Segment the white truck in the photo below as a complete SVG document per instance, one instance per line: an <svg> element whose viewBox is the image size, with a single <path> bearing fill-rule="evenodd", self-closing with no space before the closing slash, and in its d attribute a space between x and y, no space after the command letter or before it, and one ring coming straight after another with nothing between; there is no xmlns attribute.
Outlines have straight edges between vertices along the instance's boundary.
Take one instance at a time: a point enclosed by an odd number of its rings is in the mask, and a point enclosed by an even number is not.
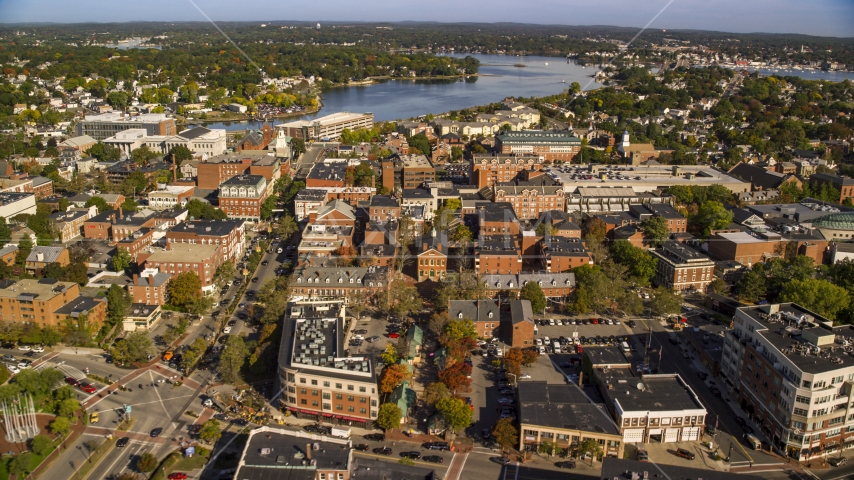
<svg viewBox="0 0 854 480"><path fill-rule="evenodd" d="M348 429L333 427L331 429L331 436L340 438L349 439L351 435L351 429L347 428Z"/></svg>

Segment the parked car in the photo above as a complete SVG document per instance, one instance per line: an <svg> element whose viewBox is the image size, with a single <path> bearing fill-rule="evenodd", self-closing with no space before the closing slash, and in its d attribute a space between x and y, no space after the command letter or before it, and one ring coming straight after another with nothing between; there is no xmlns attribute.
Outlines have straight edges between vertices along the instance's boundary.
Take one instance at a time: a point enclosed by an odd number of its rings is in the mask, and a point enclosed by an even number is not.
<svg viewBox="0 0 854 480"><path fill-rule="evenodd" d="M71 377L67 377L65 380L66 383L73 386L77 386L78 385L78 381L75 379Z"/></svg>
<svg viewBox="0 0 854 480"><path fill-rule="evenodd" d="M381 337L377 336L371 336L366 339L367 342L372 343L381 339Z"/></svg>
<svg viewBox="0 0 854 480"><path fill-rule="evenodd" d="M694 460L695 458L695 454L685 449L680 448L676 450L676 455L689 460Z"/></svg>
<svg viewBox="0 0 854 480"><path fill-rule="evenodd" d="M828 461L832 466L837 467L844 465L847 463L847 458L841 457L836 457L828 460Z"/></svg>
<svg viewBox="0 0 854 480"><path fill-rule="evenodd" d="M399 455L400 457L407 458L415 460L420 459L421 455L419 452L415 451L409 451L405 452L401 452Z"/></svg>
<svg viewBox="0 0 854 480"><path fill-rule="evenodd" d="M644 462L648 462L649 458L648 453L644 450L638 450L637 453L637 457L638 461Z"/></svg>
<svg viewBox="0 0 854 480"><path fill-rule="evenodd" d="M421 446L426 449L431 450L450 451L450 445L446 442L427 442Z"/></svg>
<svg viewBox="0 0 854 480"><path fill-rule="evenodd" d="M31 349L31 347L27 345L20 345L18 348L19 351L30 351Z"/></svg>
<svg viewBox="0 0 854 480"><path fill-rule="evenodd" d="M173 472L168 475L168 479L171 480L186 480L187 478L187 474L182 472Z"/></svg>
<svg viewBox="0 0 854 480"><path fill-rule="evenodd" d="M495 463L502 465L508 465L511 463L509 459L504 457L490 457L490 459L489 460Z"/></svg>
<svg viewBox="0 0 854 480"><path fill-rule="evenodd" d="M365 444L355 444L353 448L358 451L368 451L369 449L369 445Z"/></svg>
<svg viewBox="0 0 854 480"><path fill-rule="evenodd" d="M430 455L422 458L424 461L432 463L437 463L441 464L444 460L443 457L436 455Z"/></svg>
<svg viewBox="0 0 854 480"><path fill-rule="evenodd" d="M31 351L38 353L43 353L44 351L44 347L42 346L35 346L31 348Z"/></svg>
<svg viewBox="0 0 854 480"><path fill-rule="evenodd" d="M561 462L557 462L556 461L555 466L559 468L571 469L575 469L576 467L576 463L572 461L563 461Z"/></svg>
<svg viewBox="0 0 854 480"><path fill-rule="evenodd" d="M16 361L16 357L13 357L15 356L8 354L6 354L2 356L2 360L5 361L12 362Z"/></svg>
<svg viewBox="0 0 854 480"><path fill-rule="evenodd" d="M231 326L226 326L223 330L223 334L228 334L230 333L232 329Z"/></svg>
<svg viewBox="0 0 854 480"><path fill-rule="evenodd" d="M384 435L382 434L367 434L369 435L365 435L362 437L366 439L364 440L372 441L376 441L380 442L384 440Z"/></svg>
<svg viewBox="0 0 854 480"><path fill-rule="evenodd" d="M379 454L388 456L392 454L393 452L391 448L386 446L382 447L379 447L372 450L374 454Z"/></svg>

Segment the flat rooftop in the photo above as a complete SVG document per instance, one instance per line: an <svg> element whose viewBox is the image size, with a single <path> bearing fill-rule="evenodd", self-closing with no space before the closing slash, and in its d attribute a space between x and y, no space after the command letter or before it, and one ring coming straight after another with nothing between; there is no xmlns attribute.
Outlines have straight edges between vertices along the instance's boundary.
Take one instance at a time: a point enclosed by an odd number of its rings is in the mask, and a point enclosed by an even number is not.
<svg viewBox="0 0 854 480"><path fill-rule="evenodd" d="M350 379L363 382L376 380L373 363L369 357L351 357L345 349L344 342L345 331L340 309L337 304L326 305L318 304L290 306L290 317L286 318L284 335L292 335L290 342L290 351L287 355L287 362L292 367L312 371L332 377Z"/></svg>
<svg viewBox="0 0 854 480"><path fill-rule="evenodd" d="M271 427L261 427L250 431L248 439L243 451L239 468L234 477L243 480L314 480L318 470L343 472L349 470L350 452L348 440L329 438L323 441L314 440L303 433Z"/></svg>
<svg viewBox="0 0 854 480"><path fill-rule="evenodd" d="M318 124L322 126L338 123L358 120L368 116L373 116L372 112L363 113L341 112L336 113L313 119L303 120L298 120L281 124L275 126L275 128L300 128L304 126L311 126Z"/></svg>
<svg viewBox="0 0 854 480"><path fill-rule="evenodd" d="M192 244L170 243L171 249L156 252L145 260L146 263L152 262L199 263L212 258L220 247L219 245Z"/></svg>
<svg viewBox="0 0 854 480"><path fill-rule="evenodd" d="M618 346L586 346L585 344L583 351L592 364L593 368L601 366L612 366L623 365L630 366L631 362Z"/></svg>
<svg viewBox="0 0 854 480"><path fill-rule="evenodd" d="M75 286L76 282L64 282L53 279L42 279L38 280L30 279L22 280L6 280L0 281L0 298L20 298L26 300L38 299L40 301L45 301Z"/></svg>
<svg viewBox="0 0 854 480"><path fill-rule="evenodd" d="M659 374L657 375L644 375L636 382L630 381L614 384L613 390L609 388L608 392L616 404L618 409L625 412L650 411L666 411L705 410L705 408L691 388L678 374Z"/></svg>
<svg viewBox="0 0 854 480"><path fill-rule="evenodd" d="M544 254L547 254L555 256L568 256L587 257L588 254L582 243L581 239L575 238L559 237L551 236L544 239L543 248L544 246Z"/></svg>
<svg viewBox="0 0 854 480"><path fill-rule="evenodd" d="M821 323L830 321L793 303L744 307L737 310L762 326L764 329L757 328L755 333L760 335L803 372L816 374L854 366L854 357L838 353L834 354L830 349L841 345L835 344L835 338L829 340L828 344L821 346L819 351L813 348L815 344L804 337L825 337L834 336L838 333L842 336L848 337L848 341L854 340L854 334L850 335L844 329L834 330L822 327ZM771 313L774 308L777 312Z"/></svg>
<svg viewBox="0 0 854 480"><path fill-rule="evenodd" d="M245 222L241 220L197 220L195 221L178 223L167 232L172 233L188 233L200 236L226 236L230 234L236 229L244 225Z"/></svg>
<svg viewBox="0 0 854 480"><path fill-rule="evenodd" d="M549 384L544 381L524 382L524 388L518 388L519 404L519 423L525 424L568 429L574 429L605 434L620 435L620 430L604 410L589 401L587 396L574 384Z"/></svg>
<svg viewBox="0 0 854 480"><path fill-rule="evenodd" d="M600 166L598 173L591 172L588 164L576 164L578 165L551 166L543 169L562 183L566 192L573 192L582 187L630 187L635 192L647 192L664 188L674 185L703 185L720 184L735 192L750 191L750 184L726 173L705 165L687 166L679 165L679 175L674 175L674 166L666 165L634 166ZM625 191L615 196L630 197L635 194ZM604 174L604 178L599 177Z"/></svg>

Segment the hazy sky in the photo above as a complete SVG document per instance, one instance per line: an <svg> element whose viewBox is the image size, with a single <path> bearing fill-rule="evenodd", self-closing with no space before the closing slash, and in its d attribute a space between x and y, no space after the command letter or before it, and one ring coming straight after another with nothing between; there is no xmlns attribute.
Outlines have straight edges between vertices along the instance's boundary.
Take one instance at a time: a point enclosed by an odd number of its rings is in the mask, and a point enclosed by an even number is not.
<svg viewBox="0 0 854 480"><path fill-rule="evenodd" d="M270 21L274 20L337 21L398 21L415 20L449 22L508 22L574 25L610 25L642 27L670 0L498 0L480 1L432 0L427 2L374 0L194 0L214 21ZM737 32L799 33L826 36L854 37L854 0L675 0L650 27L655 28L683 28ZM0 22L58 22L205 21L203 17L189 0L0 0Z"/></svg>

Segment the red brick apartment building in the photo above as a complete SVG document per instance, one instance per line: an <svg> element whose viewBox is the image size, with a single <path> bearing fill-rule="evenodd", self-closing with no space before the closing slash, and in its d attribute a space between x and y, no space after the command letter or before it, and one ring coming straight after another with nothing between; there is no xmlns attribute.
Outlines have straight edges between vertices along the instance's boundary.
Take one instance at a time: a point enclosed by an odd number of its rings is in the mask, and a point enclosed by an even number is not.
<svg viewBox="0 0 854 480"><path fill-rule="evenodd" d="M265 151L248 151L235 154L230 153L216 156L208 159L204 162L197 163L197 187L201 189L217 189L223 183L233 177L240 175L262 175L269 184L280 178L282 174L290 172L290 161L270 155Z"/></svg>
<svg viewBox="0 0 854 480"><path fill-rule="evenodd" d="M479 217L479 234L488 236L495 235L517 235L521 234L521 226L511 203L505 202L495 202L479 206L477 210Z"/></svg>
<svg viewBox="0 0 854 480"><path fill-rule="evenodd" d="M541 156L545 162L570 162L574 160L581 147L581 140L570 132L524 130L525 131L508 131L495 135L496 149L503 154L523 154Z"/></svg>
<svg viewBox="0 0 854 480"><path fill-rule="evenodd" d="M474 250L475 258L475 270L480 274L519 274L522 269L522 254L517 237L507 236L493 236L489 237L482 237L476 242Z"/></svg>
<svg viewBox="0 0 854 480"><path fill-rule="evenodd" d="M568 272L580 266L585 265L592 264L592 260L588 252L579 238L571 238L551 236L546 236L543 240L541 246L541 262L543 267L547 272L554 273Z"/></svg>
<svg viewBox="0 0 854 480"><path fill-rule="evenodd" d="M135 262L139 254L154 243L154 236L155 230L150 228L141 228L124 238L116 244L117 251L120 248L128 252Z"/></svg>
<svg viewBox="0 0 854 480"><path fill-rule="evenodd" d="M306 179L306 188L329 187L344 187L347 167L347 162L331 162L329 163L316 163L311 169Z"/></svg>
<svg viewBox="0 0 854 480"><path fill-rule="evenodd" d="M525 171L541 171L544 165L544 158L539 156L519 154L513 155L481 155L475 154L471 162L471 179L476 181L478 188L490 187L499 183L511 182L520 174Z"/></svg>
<svg viewBox="0 0 854 480"><path fill-rule="evenodd" d="M241 220L199 220L190 222L183 222L167 231L165 237L167 244L196 244L219 245L223 247L223 259L236 261L243 255L245 248L245 222Z"/></svg>
<svg viewBox="0 0 854 480"><path fill-rule="evenodd" d="M661 248L650 252L658 259L656 275L653 280L655 284L678 291L694 289L703 293L714 277L715 262L708 256L684 244L668 239Z"/></svg>
<svg viewBox="0 0 854 480"><path fill-rule="evenodd" d="M134 304L158 305L165 305L168 301L168 284L173 275L165 273L160 273L157 268L149 268L142 271L139 275L133 274L133 283L128 285L128 293Z"/></svg>
<svg viewBox="0 0 854 480"><path fill-rule="evenodd" d="M489 338L498 337L500 333L501 323L501 318L499 305L497 301L493 300L450 300L448 307L448 315L450 319L468 319L475 323L476 330L479 338Z"/></svg>
<svg viewBox="0 0 854 480"><path fill-rule="evenodd" d="M156 268L161 272L176 275L186 272L194 272L200 279L203 293L212 292L215 288L213 280L216 270L223 262L223 247L218 245L183 244L167 243L168 249L151 254L140 254L139 258L144 269Z"/></svg>
<svg viewBox="0 0 854 480"><path fill-rule="evenodd" d="M261 207L270 192L266 179L259 175L240 175L228 179L220 185L218 201L220 209L226 213L230 218L238 218L243 220L258 221L261 216Z"/></svg>

